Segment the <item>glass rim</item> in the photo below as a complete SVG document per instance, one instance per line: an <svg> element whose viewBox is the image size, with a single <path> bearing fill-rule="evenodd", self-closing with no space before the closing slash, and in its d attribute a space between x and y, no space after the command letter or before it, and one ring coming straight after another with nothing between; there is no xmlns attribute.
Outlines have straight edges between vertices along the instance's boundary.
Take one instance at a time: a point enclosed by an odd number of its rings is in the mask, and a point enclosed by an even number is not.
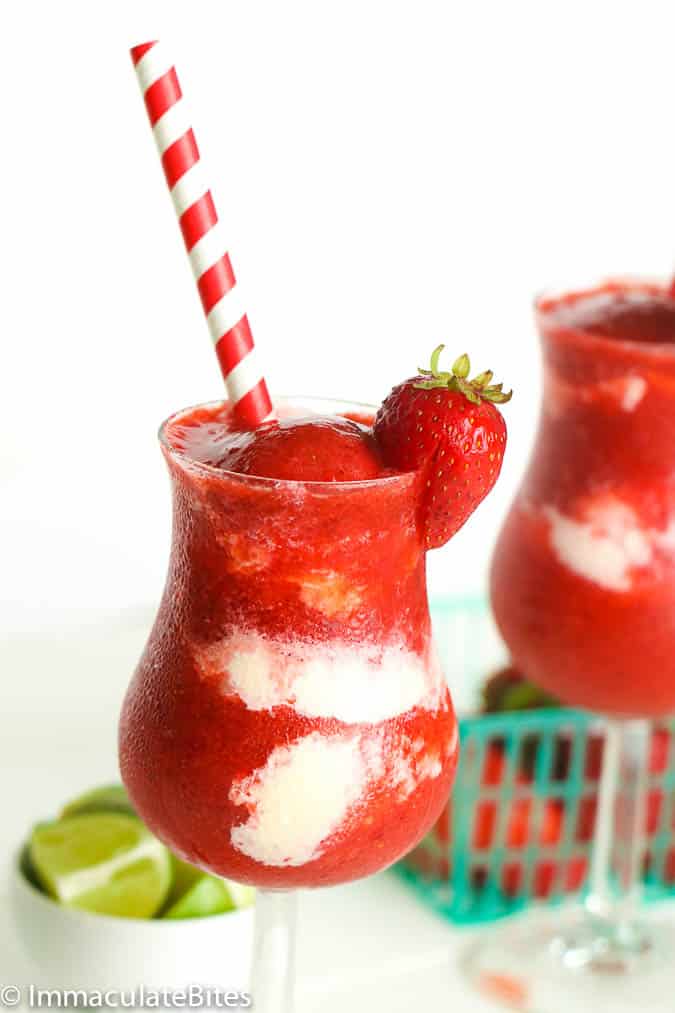
<svg viewBox="0 0 675 1013"><path fill-rule="evenodd" d="M386 487L400 484L404 486L412 481L418 473L414 471L399 472L374 478L340 481L282 479L244 474L200 461L171 445L167 438L167 429L173 423L199 409L228 405L228 398L224 397L194 404L173 412L160 424L157 435L161 447L170 458L186 463L191 468L214 477L270 489L297 488L301 487L318 491L351 490ZM298 402L302 403L341 406L349 410L364 410L364 414L375 414L378 407L368 403L314 395L282 395L273 399L273 404Z"/></svg>
<svg viewBox="0 0 675 1013"><path fill-rule="evenodd" d="M622 289L639 291L655 294L664 294L666 287L672 282L672 278L637 274L612 274L595 280L581 280L580 284L548 287L537 291L532 301L535 318L541 334L544 327L548 322L555 323L552 319L555 304L568 297L582 298ZM618 349L623 348L649 356L656 354L675 356L675 343L666 341L643 341L595 334L583 327L561 323L560 329L580 340L599 347Z"/></svg>

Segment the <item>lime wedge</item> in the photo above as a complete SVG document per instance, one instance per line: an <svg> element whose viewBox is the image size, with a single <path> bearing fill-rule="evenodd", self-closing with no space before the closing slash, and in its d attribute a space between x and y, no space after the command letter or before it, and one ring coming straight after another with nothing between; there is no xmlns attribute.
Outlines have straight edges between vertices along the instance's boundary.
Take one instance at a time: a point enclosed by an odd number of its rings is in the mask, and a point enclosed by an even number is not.
<svg viewBox="0 0 675 1013"><path fill-rule="evenodd" d="M67 817L89 813L116 812L129 815L136 815L124 787L119 784L112 784L96 788L89 791L65 805L60 813L61 817Z"/></svg>
<svg viewBox="0 0 675 1013"><path fill-rule="evenodd" d="M162 905L171 887L172 869L170 853L136 818L117 813L92 813L84 815L71 816L34 830L29 843L29 857L36 876L50 895L66 906L103 914L132 918L148 918L153 916Z"/></svg>
<svg viewBox="0 0 675 1013"><path fill-rule="evenodd" d="M181 898L166 911L163 917L169 919L200 918L220 914L250 906L255 900L255 889L207 874L200 873L199 877Z"/></svg>
<svg viewBox="0 0 675 1013"><path fill-rule="evenodd" d="M165 902L165 910L169 909L189 891L195 883L205 875L202 870L186 862L172 854L171 857L173 870L172 885Z"/></svg>
<svg viewBox="0 0 675 1013"><path fill-rule="evenodd" d="M20 871L26 880L36 889L43 893L46 891L41 883L31 860L29 843L27 841L20 851L18 864Z"/></svg>

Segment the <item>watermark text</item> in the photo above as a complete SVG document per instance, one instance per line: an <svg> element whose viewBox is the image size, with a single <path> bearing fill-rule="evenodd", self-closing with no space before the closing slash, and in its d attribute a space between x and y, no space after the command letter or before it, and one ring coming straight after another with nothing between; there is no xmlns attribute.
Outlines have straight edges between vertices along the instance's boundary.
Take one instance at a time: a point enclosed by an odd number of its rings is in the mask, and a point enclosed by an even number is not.
<svg viewBox="0 0 675 1013"><path fill-rule="evenodd" d="M141 985L134 989L120 990L46 989L31 984L24 987L8 984L0 986L0 1007L12 1009L22 1005L32 1009L58 1010L79 1009L222 1009L249 1009L253 1005L250 993L242 991L228 990L214 986L190 985L183 989L152 988Z"/></svg>

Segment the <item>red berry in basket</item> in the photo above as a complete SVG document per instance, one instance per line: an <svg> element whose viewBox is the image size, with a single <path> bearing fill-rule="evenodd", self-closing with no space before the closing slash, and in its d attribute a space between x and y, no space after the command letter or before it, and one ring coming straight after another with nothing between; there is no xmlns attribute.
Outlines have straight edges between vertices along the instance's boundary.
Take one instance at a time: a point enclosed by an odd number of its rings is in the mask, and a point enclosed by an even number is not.
<svg viewBox="0 0 675 1013"><path fill-rule="evenodd" d="M544 847L549 847L558 843L561 835L563 819L563 806L561 801L554 799L546 799L541 810L538 828L530 827L530 815L533 811L534 797L514 801L511 816L511 822L507 836L507 842L510 847L521 847L531 843L533 837L535 842Z"/></svg>
<svg viewBox="0 0 675 1013"><path fill-rule="evenodd" d="M664 795L663 791L659 788L655 788L647 791L646 802L646 815L645 813L646 833L650 836L656 834L659 830L663 805Z"/></svg>
<svg viewBox="0 0 675 1013"><path fill-rule="evenodd" d="M473 825L472 848L479 850L484 850L489 848L492 844L495 831L498 808L498 803L494 800L478 803L475 812Z"/></svg>
<svg viewBox="0 0 675 1013"><path fill-rule="evenodd" d="M563 887L564 891L570 893L580 890L585 880L588 869L588 860L586 856L582 855L571 858L568 862Z"/></svg>
<svg viewBox="0 0 675 1013"><path fill-rule="evenodd" d="M492 385L493 372L487 371L469 380L470 362L466 354L455 360L451 372L439 372L438 361L444 346L440 345L432 354L430 370L419 370L419 374L394 388L378 410L373 430L387 465L400 471L416 471L423 468L426 482L421 510L421 524L426 548L442 546L465 522L493 487L500 473L506 441L506 424L497 406L510 400L512 392L503 392L501 384Z"/></svg>
<svg viewBox="0 0 675 1013"><path fill-rule="evenodd" d="M530 844L537 844L543 847L550 847L558 843L561 839L564 812L562 802L555 799L545 799L541 813L538 833L530 823L535 799L530 797L515 800L512 804L506 836L506 845L511 848L523 848ZM541 898L549 894L553 885L558 866L554 859L548 858L537 863L532 880L532 889L534 896ZM502 872L501 883L502 890L507 896L513 897L522 891L524 883L524 868L522 862L505 862Z"/></svg>
<svg viewBox="0 0 675 1013"><path fill-rule="evenodd" d="M504 778L506 765L506 759L502 745L495 742L490 742L486 747L481 779L481 783L485 786L495 786L501 784Z"/></svg>
<svg viewBox="0 0 675 1013"><path fill-rule="evenodd" d="M537 843L542 846L552 846L560 840L563 818L563 807L561 801L550 799L545 800L541 813L538 831L532 826L532 816L535 799L529 796L511 801L507 818L505 837L505 843L508 848L515 849L523 848L531 843ZM500 802L492 800L478 803L475 811L472 843L474 848L480 850L490 848L496 843L494 839L497 827L497 818Z"/></svg>
<svg viewBox="0 0 675 1013"><path fill-rule="evenodd" d="M653 774L661 774L666 772L669 764L670 733L667 727L655 727L651 733L648 758L648 773ZM585 763L585 777L590 780L598 780L602 772L603 752L604 740L602 735L597 733L591 733L587 739Z"/></svg>
<svg viewBox="0 0 675 1013"><path fill-rule="evenodd" d="M585 795L579 799L575 832L575 838L578 842L583 843L589 842L594 837L597 809L597 795Z"/></svg>
<svg viewBox="0 0 675 1013"><path fill-rule="evenodd" d="M653 730L650 740L647 765L649 774L656 775L666 773L669 764L670 734L668 728L658 727ZM576 839L581 842L588 842L594 837L597 807L597 795L586 795L579 800L576 831ZM645 805L645 829L647 834L651 836L659 832L664 796L663 790L657 786L646 792ZM589 780L599 780L602 772L603 742L602 736L594 733L588 737L586 748L585 776Z"/></svg>
<svg viewBox="0 0 675 1013"><path fill-rule="evenodd" d="M588 736L586 744L585 767L584 773L587 780L599 780L602 770L604 743L604 739L602 735L596 733L592 733Z"/></svg>
<svg viewBox="0 0 675 1013"><path fill-rule="evenodd" d="M558 867L557 863L549 859L538 863L535 869L532 887L533 893L536 899L541 900L545 899L550 895L554 888Z"/></svg>
<svg viewBox="0 0 675 1013"><path fill-rule="evenodd" d="M658 774L665 773L668 768L670 739L670 733L668 729L663 727L655 727L652 732L649 750L649 758L648 769L650 774Z"/></svg>
<svg viewBox="0 0 675 1013"><path fill-rule="evenodd" d="M485 849L491 847L496 828L498 812L502 804L498 796L478 802L475 811L473 829L473 846L478 849ZM486 747L481 772L480 782L483 787L497 787L503 783L506 777L508 760L503 743L499 738L489 742ZM530 798L517 800L511 803L512 809L509 818L507 836L517 843L506 842L513 847L520 847L518 841L522 834L527 806L530 802ZM515 783L520 785L528 783L527 772L517 767L514 778Z"/></svg>
<svg viewBox="0 0 675 1013"><path fill-rule="evenodd" d="M506 862L502 868L501 885L501 889L505 896L512 898L521 893L524 885L524 868L521 862Z"/></svg>
<svg viewBox="0 0 675 1013"><path fill-rule="evenodd" d="M493 798L478 803L474 816L473 833L473 848L484 849L490 847L495 828L499 802ZM487 743L481 773L481 785L485 787L497 787L503 782L506 771L506 758L503 746L498 740Z"/></svg>

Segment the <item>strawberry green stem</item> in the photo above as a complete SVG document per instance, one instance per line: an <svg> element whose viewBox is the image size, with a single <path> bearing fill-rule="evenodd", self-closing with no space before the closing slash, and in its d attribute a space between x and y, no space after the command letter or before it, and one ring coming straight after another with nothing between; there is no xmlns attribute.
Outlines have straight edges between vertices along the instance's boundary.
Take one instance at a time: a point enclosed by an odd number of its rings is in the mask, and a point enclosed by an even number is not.
<svg viewBox="0 0 675 1013"><path fill-rule="evenodd" d="M490 370L483 371L471 380L468 379L470 371L470 358L465 352L454 361L451 372L439 371L439 359L445 347L442 343L433 350L431 357L429 370L419 368L418 372L422 378L413 385L417 388L424 389L444 388L461 392L471 403L480 404L482 400L497 404L507 403L512 398L512 391L504 392L502 383L490 384L494 373Z"/></svg>

